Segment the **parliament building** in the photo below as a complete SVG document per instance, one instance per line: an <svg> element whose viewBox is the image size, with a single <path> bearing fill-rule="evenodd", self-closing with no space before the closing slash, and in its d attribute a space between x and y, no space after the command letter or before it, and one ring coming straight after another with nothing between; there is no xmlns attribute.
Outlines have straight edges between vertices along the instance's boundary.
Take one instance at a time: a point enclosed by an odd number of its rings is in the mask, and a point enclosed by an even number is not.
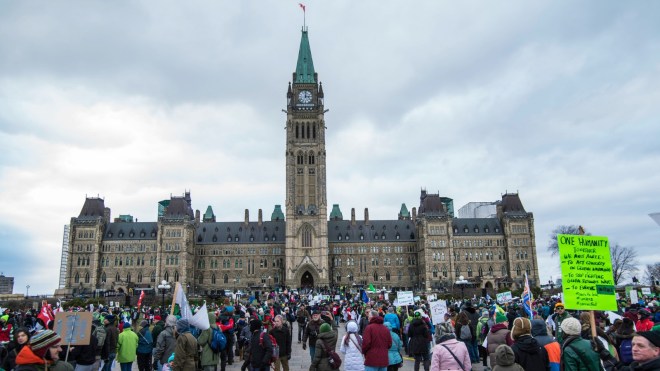
<svg viewBox="0 0 660 371"><path fill-rule="evenodd" d="M505 193L497 201L468 203L455 214L452 199L421 190L418 206L409 210L405 204L394 206L391 220L371 220L367 209L358 216L353 208L346 218L337 203L328 209L326 183L326 157L324 92L314 68L307 30L303 28L295 72L286 92L287 105L285 155L286 193L284 208L276 204L269 218L264 219L261 208L254 219L246 209L244 220L231 222L217 221L211 205L202 213L193 209L191 192L159 202L157 220L152 222L133 221L131 215L121 215L113 220L103 198L86 198L79 215L72 218L65 234L59 295L81 295L111 291L156 290L161 281L180 282L193 295L213 295L221 290L272 288L278 287L309 288L370 285L392 289L409 289L440 292L451 291L462 275L471 287L484 290L493 296L497 289L520 288L526 272L533 287L539 285L533 214L525 210L517 193Z"/></svg>

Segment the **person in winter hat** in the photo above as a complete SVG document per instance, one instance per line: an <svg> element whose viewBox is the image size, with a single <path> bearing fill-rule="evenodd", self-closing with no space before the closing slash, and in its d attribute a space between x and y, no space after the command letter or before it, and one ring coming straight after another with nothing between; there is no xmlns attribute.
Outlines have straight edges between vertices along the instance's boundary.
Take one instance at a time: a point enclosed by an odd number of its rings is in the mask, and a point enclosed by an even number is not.
<svg viewBox="0 0 660 371"><path fill-rule="evenodd" d="M453 333L447 333L438 339L438 344L433 347L430 370L470 370L472 365L467 347L464 342L458 341Z"/></svg>
<svg viewBox="0 0 660 371"><path fill-rule="evenodd" d="M165 327L159 334L156 340L156 347L154 351L154 364L159 365L159 368L168 363L169 358L175 350L176 345L175 330L177 318L173 315L168 315L165 320Z"/></svg>
<svg viewBox="0 0 660 371"><path fill-rule="evenodd" d="M545 348L549 358L550 371L560 371L561 347L557 341L553 337L549 335L545 321L539 319L531 320L532 328L532 336L536 339L539 344Z"/></svg>
<svg viewBox="0 0 660 371"><path fill-rule="evenodd" d="M600 359L597 353L592 350L591 343L580 336L581 332L581 325L578 319L570 317L563 320L561 324L561 329L565 337L562 347L561 368L566 371L591 370L595 371L602 370Z"/></svg>
<svg viewBox="0 0 660 371"><path fill-rule="evenodd" d="M60 345L61 339L56 333L50 330L44 330L33 335L28 344L28 346L24 346L18 354L16 358L16 366L15 370L23 370L46 369L52 371L73 371L73 365L59 360L59 354L62 350Z"/></svg>
<svg viewBox="0 0 660 371"><path fill-rule="evenodd" d="M630 370L660 370L660 331L648 331L646 332L638 332L633 339L633 354L634 362L630 364Z"/></svg>
<svg viewBox="0 0 660 371"><path fill-rule="evenodd" d="M506 343L498 346L495 352L496 363L492 369L494 371L524 371L525 369L519 364L515 362L515 356L514 352L511 347L507 346Z"/></svg>
<svg viewBox="0 0 660 371"><path fill-rule="evenodd" d="M207 329L202 331L197 340L201 349L201 353L200 357L202 369L205 371L215 371L220 360L220 354L215 352L211 349L211 345L213 337L213 330L218 329L218 325L216 323L216 316L214 312L208 311L208 316L210 327Z"/></svg>
<svg viewBox="0 0 660 371"><path fill-rule="evenodd" d="M511 347L515 355L515 362L522 366L526 370L549 370L549 361L547 352L544 347L539 344L531 335L531 323L529 319L523 317L519 317L514 320L511 332L511 336L515 343Z"/></svg>
<svg viewBox="0 0 660 371"><path fill-rule="evenodd" d="M496 361L495 356L495 352L498 346L504 344L511 346L514 342L510 335L510 331L508 328L508 323L506 315L496 310L495 319L495 324L491 328L487 336L487 349L489 356L491 365L494 365Z"/></svg>
<svg viewBox="0 0 660 371"><path fill-rule="evenodd" d="M329 362L329 355L326 349L334 350L336 347L337 337L336 333L332 329L332 325L328 323L323 323L320 327L316 343L316 350L315 355L309 368L310 371L332 371Z"/></svg>
<svg viewBox="0 0 660 371"><path fill-rule="evenodd" d="M139 340L138 335L134 332L130 323L125 322L122 331L119 335L117 343L117 361L120 365L122 371L130 371L132 368L132 364L136 358Z"/></svg>
<svg viewBox="0 0 660 371"><path fill-rule="evenodd" d="M344 360L343 365L345 371L364 371L364 359L361 352L362 337L358 333L359 329L358 325L355 321L351 320L346 323L346 333L342 339L340 346L340 350L344 355Z"/></svg>
<svg viewBox="0 0 660 371"><path fill-rule="evenodd" d="M391 322L384 322L384 325L390 330L390 334L392 338L392 344L388 352L388 362L389 364L387 368L388 371L396 371L399 367L403 360L401 356L402 342L395 329Z"/></svg>
<svg viewBox="0 0 660 371"><path fill-rule="evenodd" d="M172 368L173 371L180 371L195 370L196 368L198 357L198 343L194 336L190 332L190 325L188 319L183 318L176 321L176 346L174 352L176 355Z"/></svg>

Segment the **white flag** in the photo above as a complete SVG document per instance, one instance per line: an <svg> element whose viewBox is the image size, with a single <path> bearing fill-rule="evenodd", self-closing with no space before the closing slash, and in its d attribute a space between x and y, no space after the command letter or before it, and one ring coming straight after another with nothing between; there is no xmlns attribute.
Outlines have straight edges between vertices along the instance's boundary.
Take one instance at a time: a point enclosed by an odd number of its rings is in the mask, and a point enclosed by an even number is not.
<svg viewBox="0 0 660 371"><path fill-rule="evenodd" d="M194 326L202 330L208 329L210 326L206 305L204 304L202 308L193 316L192 311L182 287L180 283L176 282L177 287L175 290L176 292L175 303L179 305L181 318L187 319L190 325Z"/></svg>
<svg viewBox="0 0 660 371"><path fill-rule="evenodd" d="M189 323L197 328L201 330L205 330L210 328L210 324L207 309L205 302L202 307L195 313Z"/></svg>

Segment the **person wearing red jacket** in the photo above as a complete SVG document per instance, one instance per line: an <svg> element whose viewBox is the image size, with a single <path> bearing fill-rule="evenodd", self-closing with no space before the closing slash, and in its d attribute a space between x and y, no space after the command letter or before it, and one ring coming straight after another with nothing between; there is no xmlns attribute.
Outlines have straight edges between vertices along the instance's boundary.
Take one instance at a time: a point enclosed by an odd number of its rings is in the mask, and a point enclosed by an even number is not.
<svg viewBox="0 0 660 371"><path fill-rule="evenodd" d="M228 311L226 307L221 313L217 324L219 328L223 333L227 340L226 348L222 350L220 355L221 361L220 363L221 367L221 371L225 371L227 365L233 365L234 352L233 347L235 342L234 337L234 328L233 311Z"/></svg>
<svg viewBox="0 0 660 371"><path fill-rule="evenodd" d="M368 312L369 318L369 323L366 327L363 334L362 351L364 358L365 371L386 371L389 363L388 353L392 343L392 338L388 329L383 324L383 318L379 316L377 311L373 310Z"/></svg>
<svg viewBox="0 0 660 371"><path fill-rule="evenodd" d="M654 323L650 318L650 312L646 309L642 309L638 311L638 316L639 320L635 323L636 328L636 332L652 331L650 330L654 327Z"/></svg>

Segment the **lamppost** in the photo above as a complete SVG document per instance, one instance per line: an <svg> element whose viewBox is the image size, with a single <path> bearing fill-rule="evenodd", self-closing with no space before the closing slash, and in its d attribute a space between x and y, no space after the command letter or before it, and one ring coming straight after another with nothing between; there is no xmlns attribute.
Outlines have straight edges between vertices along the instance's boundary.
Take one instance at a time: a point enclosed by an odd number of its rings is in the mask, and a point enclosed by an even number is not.
<svg viewBox="0 0 660 371"><path fill-rule="evenodd" d="M379 278L380 281L381 291L384 291L383 280L384 279L381 275Z"/></svg>
<svg viewBox="0 0 660 371"><path fill-rule="evenodd" d="M456 281L455 284L459 285L461 289L461 292L462 300L464 300L464 286L470 282L466 280L465 281L464 276L460 275L462 276L459 276L459 280Z"/></svg>
<svg viewBox="0 0 660 371"><path fill-rule="evenodd" d="M268 276L268 287L270 291L271 287L271 286L270 282L272 277L270 276Z"/></svg>
<svg viewBox="0 0 660 371"><path fill-rule="evenodd" d="M549 282L550 287L550 291L551 295L554 288L554 283L552 279L552 278L551 276Z"/></svg>
<svg viewBox="0 0 660 371"><path fill-rule="evenodd" d="M30 285L26 285L26 298L29 297L29 291Z"/></svg>
<svg viewBox="0 0 660 371"><path fill-rule="evenodd" d="M165 310L165 303L164 305L165 299L165 292L171 288L171 287L167 281L166 280L162 280L161 284L160 284L156 287L161 290L162 294L162 307L163 313Z"/></svg>

